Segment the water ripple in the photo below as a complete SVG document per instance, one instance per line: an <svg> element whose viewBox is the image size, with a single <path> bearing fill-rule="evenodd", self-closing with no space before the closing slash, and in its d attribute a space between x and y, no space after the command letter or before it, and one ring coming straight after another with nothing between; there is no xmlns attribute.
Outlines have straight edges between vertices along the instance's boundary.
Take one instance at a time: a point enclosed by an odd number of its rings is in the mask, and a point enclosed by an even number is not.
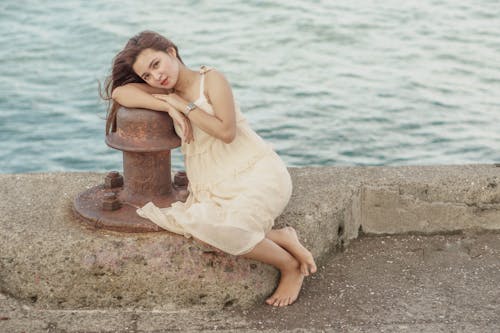
<svg viewBox="0 0 500 333"><path fill-rule="evenodd" d="M378 165L498 162L500 158L500 101L497 96L500 89L500 36L495 28L500 26L498 1L481 0L476 3L457 3L449 0L426 2L338 2L322 1L210 2L190 0L172 6L167 2L156 0L140 3L129 0L84 2L73 0L62 2L17 1L7 0L0 3L1 50L0 79L0 172L72 171L121 169L121 153L105 146L103 133L105 104L98 98L97 85L108 73L112 58L130 36L145 28L160 31L178 43L184 60L192 67L207 63L221 69L232 84L235 95L253 128L274 146L288 165ZM184 168L180 152L172 153L173 168Z"/></svg>

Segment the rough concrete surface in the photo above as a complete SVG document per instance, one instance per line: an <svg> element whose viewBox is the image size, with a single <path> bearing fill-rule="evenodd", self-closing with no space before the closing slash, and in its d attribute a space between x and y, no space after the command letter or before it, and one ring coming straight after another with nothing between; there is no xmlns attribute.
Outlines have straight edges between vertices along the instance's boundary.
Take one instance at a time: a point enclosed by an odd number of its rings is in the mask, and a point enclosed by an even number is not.
<svg viewBox="0 0 500 333"><path fill-rule="evenodd" d="M145 233L122 233L100 230L92 230L76 218L72 210L72 201L78 192L101 181L103 175L93 174L36 174L32 175L16 175L2 181L0 204L6 214L0 217L2 221L0 275L0 290L21 299L35 300L38 305L48 308L82 308L129 307L167 310L177 305L224 306L253 304L258 297L271 292L278 275L272 267L226 255L212 248L167 232ZM241 291L250 288L260 291L252 295Z"/></svg>
<svg viewBox="0 0 500 333"><path fill-rule="evenodd" d="M190 320L192 329L233 328L258 328L249 314L256 313L261 317L278 310L259 306L276 285L278 274L274 268L263 264L227 255L191 240L167 232L128 234L92 229L74 217L71 203L78 193L103 181L104 174L94 173L0 174L0 286L2 306L13 307L14 314L24 314L27 323L47 323L46 330L57 332L61 318L90 318L92 326L80 326L67 332L88 331L162 331L165 320L173 322L172 328L182 329L178 318ZM319 264L327 268L332 259L331 254L355 241L361 231L366 234L477 232L500 229L500 168L489 165L466 165L462 166L402 167L353 167L291 168L294 190L290 203L276 222L277 227L287 224L296 228L300 238L313 253ZM303 312L318 305L314 299L307 301L309 284L333 283L332 276L322 272L307 280L302 298ZM0 320L0 333L3 324L15 325L17 331L21 330L24 321L11 319ZM365 331L363 322L344 315L347 324ZM147 323L160 322L157 329L139 320L142 314L147 317ZM360 268L358 285L368 278ZM354 303L346 303L348 312L357 309ZM312 328L295 321L293 328ZM332 320L318 307L314 313L323 313L327 322ZM446 322L434 318L432 322L448 327ZM487 234L480 234L478 240L490 241ZM272 330L273 326L261 320L263 328ZM343 322L336 321L332 327L342 328ZM426 329L425 321L417 321L418 325ZM496 321L488 319L487 325L497 325ZM333 307L333 313L342 312L340 308ZM366 321L369 328L378 323ZM106 322L115 323L108 330ZM294 318L300 318L299 309ZM319 329L329 327L312 325ZM299 304L292 308L301 309ZM286 329L278 325L276 329Z"/></svg>
<svg viewBox="0 0 500 333"><path fill-rule="evenodd" d="M166 310L178 305L224 307L237 305L250 306L263 300L273 290L278 278L277 270L267 265L224 254L212 248L167 232L145 233L123 233L101 230L93 230L76 218L72 210L73 200L78 193L103 181L104 175L96 173L49 173L45 174L30 174L0 175L0 208L5 213L0 218L2 229L0 247L1 254L0 290L20 299L36 301L38 305L48 308L122 308L132 306L136 308ZM337 243L340 205L331 208L331 196L338 190L323 186L314 189L314 200L304 200L309 193L297 192L292 199L286 212L276 220L276 225L290 224L298 230L301 238L319 261ZM321 174L307 179L316 182L321 181Z"/></svg>
<svg viewBox="0 0 500 333"><path fill-rule="evenodd" d="M36 303L22 302L0 294L0 332L42 332L59 333L136 332L201 331L208 332L220 331L307 332L498 332L500 328L500 233L478 233L466 232L461 234L424 236L414 235L405 235L370 237L364 236L351 242L350 246L342 252L332 253L319 269L317 274L307 279L298 301L288 308L273 308L261 303L249 309L227 308L222 310L185 308L151 311L129 309L85 310L50 310L37 308Z"/></svg>

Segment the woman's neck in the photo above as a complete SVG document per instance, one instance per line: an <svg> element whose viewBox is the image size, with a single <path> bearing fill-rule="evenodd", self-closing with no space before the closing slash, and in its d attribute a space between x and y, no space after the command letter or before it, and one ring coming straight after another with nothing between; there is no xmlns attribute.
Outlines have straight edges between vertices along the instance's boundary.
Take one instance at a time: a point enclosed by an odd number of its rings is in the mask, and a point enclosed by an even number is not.
<svg viewBox="0 0 500 333"><path fill-rule="evenodd" d="M198 72L190 69L184 65L181 65L179 69L179 74L178 79L174 88L176 92L184 93L188 90L190 89L190 88L197 79L198 77Z"/></svg>

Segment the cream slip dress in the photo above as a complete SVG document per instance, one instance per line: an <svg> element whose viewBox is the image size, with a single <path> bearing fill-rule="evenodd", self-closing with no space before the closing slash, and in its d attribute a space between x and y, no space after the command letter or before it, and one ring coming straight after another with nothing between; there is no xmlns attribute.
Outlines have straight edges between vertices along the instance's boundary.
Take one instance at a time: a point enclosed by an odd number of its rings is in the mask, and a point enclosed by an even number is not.
<svg viewBox="0 0 500 333"><path fill-rule="evenodd" d="M153 222L162 228L187 237L194 237L219 249L230 254L239 255L249 252L262 240L273 225L275 218L279 216L285 208L291 196L292 190L292 183L290 175L283 161L265 141L252 130L235 102L236 122L237 129L235 139L227 144L205 132L192 124L194 140L188 144L182 141L181 149L189 182L188 187L189 195L186 202L176 202L166 208L160 208L149 202L137 210L137 214ZM200 70L200 96L194 103L198 108L214 116L214 110L205 97L204 88L205 74L213 68L202 66ZM175 123L174 128L177 134L182 137L180 127Z"/></svg>

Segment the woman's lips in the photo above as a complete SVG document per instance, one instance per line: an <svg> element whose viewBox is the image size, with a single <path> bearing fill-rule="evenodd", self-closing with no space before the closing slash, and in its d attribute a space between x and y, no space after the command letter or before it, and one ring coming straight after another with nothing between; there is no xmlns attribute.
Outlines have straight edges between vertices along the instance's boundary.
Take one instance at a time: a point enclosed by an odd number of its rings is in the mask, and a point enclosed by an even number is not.
<svg viewBox="0 0 500 333"><path fill-rule="evenodd" d="M168 78L164 79L161 83L161 85L167 85L168 83Z"/></svg>

